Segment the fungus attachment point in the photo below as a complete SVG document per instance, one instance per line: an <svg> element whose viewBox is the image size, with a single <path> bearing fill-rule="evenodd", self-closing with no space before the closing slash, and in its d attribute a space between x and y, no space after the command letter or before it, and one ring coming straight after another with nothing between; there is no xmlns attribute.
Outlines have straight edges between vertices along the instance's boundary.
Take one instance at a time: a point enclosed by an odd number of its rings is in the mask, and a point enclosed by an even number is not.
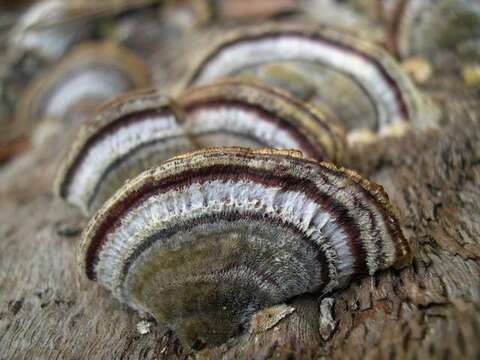
<svg viewBox="0 0 480 360"><path fill-rule="evenodd" d="M97 281L122 302L143 313L147 313L174 330L186 345L218 345L248 329L254 312L283 302L295 296L306 293L322 294L346 285L352 279L398 264L403 264L411 255L410 245L403 236L387 196L380 186L363 179L354 172L304 158L296 152L270 149L214 148L182 155L168 160L159 167L148 170L126 184L99 210L85 231L79 253L80 265L88 278Z"/></svg>
<svg viewBox="0 0 480 360"><path fill-rule="evenodd" d="M99 207L128 179L172 156L203 147L228 146L268 147L297 149L318 160L342 161L346 142L343 132L334 121L315 107L302 102L282 92L251 82L231 80L191 89L174 100L167 99L155 91L140 92L117 99L100 110L81 130L65 163L60 170L55 187L58 194L69 202L78 206L87 214Z"/></svg>

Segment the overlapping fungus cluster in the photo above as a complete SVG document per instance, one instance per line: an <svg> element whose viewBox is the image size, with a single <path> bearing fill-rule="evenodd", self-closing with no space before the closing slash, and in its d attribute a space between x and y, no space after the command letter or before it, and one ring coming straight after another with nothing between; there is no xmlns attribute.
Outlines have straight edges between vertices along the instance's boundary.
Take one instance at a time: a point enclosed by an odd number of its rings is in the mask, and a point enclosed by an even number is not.
<svg viewBox="0 0 480 360"><path fill-rule="evenodd" d="M386 195L379 186L333 164L341 164L348 150L348 134L356 131L354 119L349 119L350 129L344 129L335 108L341 108L341 93L337 102L308 103L284 89L273 87L266 81L247 79L238 73L248 68L286 61L300 68L307 63L317 73L324 71L341 74L355 90L342 96L358 96L372 118L364 120L375 133L397 122L414 123L421 114L420 95L392 58L383 50L333 30L280 27L247 29L224 40L201 61L178 96L166 98L163 90L142 91L118 98L101 109L81 130L57 178L56 193L68 202L79 207L86 216L97 211L84 235L80 261L89 279L97 281L110 290L117 299L171 327L186 344L218 345L249 327L249 320L256 311L278 304L303 293L325 294L345 285L353 278L405 262L411 252ZM319 86L320 79L312 79L315 87Z"/></svg>
<svg viewBox="0 0 480 360"><path fill-rule="evenodd" d="M311 293L321 296L347 285L351 280L392 266L403 267L412 257L411 245L404 237L394 209L382 187L341 166L352 145L360 143L365 132L375 139L386 135L392 127L418 130L435 125L436 113L390 53L376 44L327 26L287 25L249 26L224 37L196 61L186 79L178 79L178 88L142 90L122 95L102 106L82 125L57 176L54 192L92 218L84 233L78 260L85 275L109 290L118 300L172 328L186 346L217 345L248 330L252 316L258 311L282 303L300 294ZM64 116L135 88L145 88L150 82L147 70L135 54L114 44L90 45L77 49L46 75L36 80L24 97L18 117L22 123L49 116ZM425 49L421 41L413 43L412 35L431 34L435 22L430 18L408 24L409 19L392 18L389 35L398 53L418 53ZM423 7L410 0L391 13L399 15L429 6L437 11L436 2L423 2ZM474 6L464 5L474 13Z"/></svg>

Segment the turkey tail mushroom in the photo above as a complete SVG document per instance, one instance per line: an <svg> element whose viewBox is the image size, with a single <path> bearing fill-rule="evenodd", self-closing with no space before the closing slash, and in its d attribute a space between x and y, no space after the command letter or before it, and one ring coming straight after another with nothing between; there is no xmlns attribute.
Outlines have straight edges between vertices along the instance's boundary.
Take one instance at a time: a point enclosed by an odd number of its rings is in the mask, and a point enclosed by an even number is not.
<svg viewBox="0 0 480 360"><path fill-rule="evenodd" d="M218 146L237 146L287 148L299 149L316 160L328 160L342 163L346 150L344 133L336 124L335 120L330 118L314 106L300 101L281 91L251 82L230 80L190 89L175 99L168 99L155 90L134 93L117 99L100 110L81 130L57 176L55 191L60 197L77 206L86 214L99 207L127 180L173 156L199 148Z"/></svg>
<svg viewBox="0 0 480 360"><path fill-rule="evenodd" d="M118 15L130 11L149 7L161 2L161 0L105 0L99 1L72 0L43 0L37 2L30 7L18 21L9 34L8 39L9 50L19 53L27 53L50 62L57 60L71 47L75 44L93 38L98 29L98 20Z"/></svg>
<svg viewBox="0 0 480 360"><path fill-rule="evenodd" d="M9 50L18 53L27 53L47 61L54 61L60 58L66 51L70 47L75 43L86 39L90 37L92 32L92 26L82 19L77 18L73 19L70 14L70 7L68 1L58 0L43 0L36 3L29 8L18 21L9 34L8 39Z"/></svg>
<svg viewBox="0 0 480 360"><path fill-rule="evenodd" d="M46 118L63 118L67 115L71 117L77 114L85 115L92 112L102 103L116 96L129 90L148 86L150 82L148 70L142 60L134 53L128 49L110 42L101 42L82 44L76 48L47 73L37 78L28 87L19 104L16 122L21 123L34 123Z"/></svg>
<svg viewBox="0 0 480 360"><path fill-rule="evenodd" d="M347 285L353 279L393 266L401 267L408 264L412 249L403 234L387 195L381 186L363 179L355 172L303 158L301 152L271 149L214 148L186 154L169 160L159 167L148 170L126 184L99 210L85 231L79 253L80 267L88 279L97 281L123 303L140 312L149 314L175 331L187 346L201 342L210 346L220 344L248 329L251 317L257 311L305 293L323 294Z"/></svg>
<svg viewBox="0 0 480 360"><path fill-rule="evenodd" d="M300 100L280 89L263 85L259 82L234 79L224 79L206 85L192 88L185 91L179 98L179 103L185 108L185 119L184 126L187 132L195 135L197 142L203 147L230 146L246 146L299 149L309 157L319 160L328 160L339 164L344 160L346 151L346 143L344 130L339 126L339 120L335 118L329 110L324 107L320 108L309 103ZM213 133L215 137L208 136Z"/></svg>
<svg viewBox="0 0 480 360"><path fill-rule="evenodd" d="M196 63L182 86L204 84L214 79L234 75L241 75L248 71L253 71L253 76L258 76L259 68L272 64L284 64L295 69L289 71L294 78L302 77L306 83L312 84L318 94L315 98L328 105L343 122L347 129L352 132L361 128L367 128L375 132L380 132L389 126L401 123L422 127L434 125L438 114L426 104L425 100L399 65L384 49L346 33L326 27L318 28L283 25L279 26L271 25L243 29L227 36L210 50ZM276 85L283 84L285 90L298 93L296 82L284 81L273 73L259 78L269 84Z"/></svg>
<svg viewBox="0 0 480 360"><path fill-rule="evenodd" d="M387 42L391 50L400 58L420 57L426 59L441 68L448 64L456 65L465 61L478 61L480 54L480 5L479 1L463 0L402 0L397 2L397 7L391 14L388 29L388 37Z"/></svg>

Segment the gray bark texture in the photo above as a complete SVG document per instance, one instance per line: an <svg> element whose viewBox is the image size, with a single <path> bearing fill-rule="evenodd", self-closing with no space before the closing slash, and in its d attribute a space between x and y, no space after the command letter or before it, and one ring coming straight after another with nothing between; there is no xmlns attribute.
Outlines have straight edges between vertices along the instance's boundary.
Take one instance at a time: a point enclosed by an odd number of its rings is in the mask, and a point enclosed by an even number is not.
<svg viewBox="0 0 480 360"><path fill-rule="evenodd" d="M296 309L269 329L242 336L221 347L201 352L197 357L233 359L291 359L295 358L374 359L480 359L480 152L480 95L478 89L465 87L459 77L435 76L424 88L442 108L442 124L438 129L425 131L413 130L400 137L382 139L353 151L348 166L383 185L399 209L405 234L417 245L413 264L402 270L388 270L355 282L345 289L321 299L313 295L297 297L289 303ZM160 324L155 324L143 335L137 329L140 317L117 302L103 289L77 275L75 249L86 221L75 211L54 198L50 190L59 159L60 148L68 141L66 137L37 146L0 167L0 359L164 359L189 358L173 334ZM174 64L162 65L162 75Z"/></svg>

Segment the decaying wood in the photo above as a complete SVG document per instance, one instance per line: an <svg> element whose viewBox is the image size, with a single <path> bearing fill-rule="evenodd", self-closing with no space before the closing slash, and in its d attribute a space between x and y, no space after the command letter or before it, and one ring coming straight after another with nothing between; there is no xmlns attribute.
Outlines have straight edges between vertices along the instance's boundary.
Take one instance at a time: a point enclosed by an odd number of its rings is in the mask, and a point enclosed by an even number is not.
<svg viewBox="0 0 480 360"><path fill-rule="evenodd" d="M402 138L387 138L355 151L350 160L350 166L383 185L400 210L406 234L417 243L416 255L412 265L402 271L390 270L356 282L346 289L321 300L312 295L295 298L288 304L296 309L270 329L245 335L217 349L200 352L199 357L232 359L241 358L267 359L314 358L363 359L367 358L426 359L430 358L473 359L480 357L480 207L480 110L478 91L465 89L460 79L435 77L425 88L442 105L443 123L439 129L421 133L410 132ZM105 290L79 279L76 269L75 248L85 221L76 211L54 199L50 190L62 147L68 140L67 136L39 145L0 168L0 359L157 359L187 357L174 335L158 323L139 333L136 327L142 318L118 304Z"/></svg>

